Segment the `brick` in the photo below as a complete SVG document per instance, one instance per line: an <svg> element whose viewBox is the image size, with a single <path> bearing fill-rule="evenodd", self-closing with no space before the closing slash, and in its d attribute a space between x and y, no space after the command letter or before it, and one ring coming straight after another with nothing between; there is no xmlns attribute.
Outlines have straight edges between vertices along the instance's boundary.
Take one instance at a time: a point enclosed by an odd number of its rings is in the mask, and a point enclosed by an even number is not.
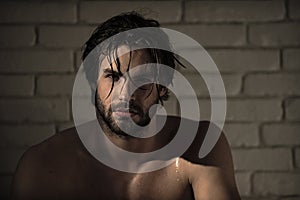
<svg viewBox="0 0 300 200"><path fill-rule="evenodd" d="M260 149L237 149L232 151L233 155L234 165L236 170L270 170L274 171L279 170L287 170L292 169L292 154L290 149L284 148L275 148L273 149L264 148Z"/></svg>
<svg viewBox="0 0 300 200"><path fill-rule="evenodd" d="M274 74L251 74L246 76L244 84L244 90L245 94L254 95L254 96L258 96L277 95L277 96L284 95L299 95L300 93L300 73L279 73L281 74L278 73Z"/></svg>
<svg viewBox="0 0 300 200"><path fill-rule="evenodd" d="M72 91L75 77L75 75L45 75L43 76L39 76L37 79L37 94L44 95L72 95Z"/></svg>
<svg viewBox="0 0 300 200"><path fill-rule="evenodd" d="M258 71L273 71L279 69L279 52L275 50L210 50L209 53L216 64L221 71L226 72L237 72Z"/></svg>
<svg viewBox="0 0 300 200"><path fill-rule="evenodd" d="M209 88L215 93L210 96L219 97L220 97L216 89L216 83L214 80L220 78L216 75L211 74L202 74L202 76L199 74L187 74L185 75L186 81L188 81L191 85L195 93L198 97L209 97L209 93L208 88ZM227 74L221 76L222 80L223 80L227 96L232 96L236 95L240 92L241 86L241 76L239 75ZM183 84L176 84L176 82L174 82L174 88L177 88L178 91L180 96L191 96L194 94L189 90L186 89ZM206 85L203 78L202 77L203 75L205 76L207 80L211 83L210 85Z"/></svg>
<svg viewBox="0 0 300 200"><path fill-rule="evenodd" d="M295 151L295 163L296 167L300 168L300 148L297 148Z"/></svg>
<svg viewBox="0 0 300 200"><path fill-rule="evenodd" d="M255 194L264 195L299 195L300 193L299 189L300 181L300 174L298 173L258 173L254 175L253 185L254 187L254 192Z"/></svg>
<svg viewBox="0 0 300 200"><path fill-rule="evenodd" d="M281 101L272 99L237 99L233 100L233 99L227 101L227 111L226 120L229 121L251 122L256 121L277 121L281 120L282 114Z"/></svg>
<svg viewBox="0 0 300 200"><path fill-rule="evenodd" d="M299 131L300 129L300 125L298 124L267 124L263 126L262 133L262 138L265 144L268 145L288 145L286 146L295 145L300 145L300 135Z"/></svg>
<svg viewBox="0 0 300 200"><path fill-rule="evenodd" d="M249 196L251 191L251 186L250 182L251 174L249 173L237 172L239 173L235 173L236 181L239 193L242 196Z"/></svg>
<svg viewBox="0 0 300 200"><path fill-rule="evenodd" d="M75 67L76 71L75 69L76 72L80 67L82 64L82 57L83 51L76 51L75 54Z"/></svg>
<svg viewBox="0 0 300 200"><path fill-rule="evenodd" d="M181 18L181 5L179 1L138 1L134 2L130 1L104 1L98 2L91 1L87 2L80 2L80 20L90 23L96 23L98 24L109 18L119 14L123 12L133 11L134 10L144 14L146 18L152 18L157 19L160 23L173 22L178 22Z"/></svg>
<svg viewBox="0 0 300 200"><path fill-rule="evenodd" d="M23 147L25 148L36 144L39 143L47 138L51 136L55 133L55 127L52 125L1 125L0 128L0 135L1 139L0 143L0 147L7 147L5 148L14 147Z"/></svg>
<svg viewBox="0 0 300 200"><path fill-rule="evenodd" d="M300 9L300 5L299 1L295 0L290 0L288 1L289 3L288 8L289 12L287 13L289 13L289 17L293 19L300 19L300 15L299 11Z"/></svg>
<svg viewBox="0 0 300 200"><path fill-rule="evenodd" d="M15 75L11 76L12 75L0 75L0 86L1 96L30 96L34 94L34 77L32 76Z"/></svg>
<svg viewBox="0 0 300 200"><path fill-rule="evenodd" d="M179 104L181 109L184 110L184 113L181 112L180 116L186 118L192 119L196 121L203 120L209 120L210 118L211 111L210 108L210 101L201 99L197 100L197 102L199 105L200 116L200 120L197 116L199 113L197 113L195 108L192 103L193 103L192 99L189 97L183 97L185 98L180 97L179 100ZM186 113L188 114L183 114ZM180 109L179 110L180 112Z"/></svg>
<svg viewBox="0 0 300 200"><path fill-rule="evenodd" d="M231 147L245 147L258 146L260 141L259 140L259 132L258 127L256 124L248 123L226 123L224 127L224 131L227 138Z"/></svg>
<svg viewBox="0 0 300 200"><path fill-rule="evenodd" d="M28 26L0 26L0 46L1 48L6 47L29 47L34 45L35 43L36 36L35 34L34 27Z"/></svg>
<svg viewBox="0 0 300 200"><path fill-rule="evenodd" d="M56 2L10 2L6 2L1 2L0 7L0 23L17 23L21 22L28 23L33 23L31 22L38 23L48 22L55 23L76 23L76 3Z"/></svg>
<svg viewBox="0 0 300 200"><path fill-rule="evenodd" d="M19 160L25 151L27 149L21 148L15 148L13 149L0 149L0 157L1 161L0 168L0 173L4 173L8 174L9 173L13 173L15 170L17 166L17 164Z"/></svg>
<svg viewBox="0 0 300 200"><path fill-rule="evenodd" d="M256 21L271 21L283 19L285 14L284 5L284 1L220 1L187 1L185 8L185 20L189 22L233 22ZM268 12L265 11L268 10Z"/></svg>
<svg viewBox="0 0 300 200"><path fill-rule="evenodd" d="M210 59L212 59L220 72L235 72L233 73L242 72L269 71L274 71L280 69L280 56L279 51L275 50L247 50L217 49L209 49L207 53L202 49L185 49L178 52L183 53L188 57L188 60L190 62L198 63L202 73L215 73L215 72L212 66L213 65ZM179 68L179 71L183 73L198 73L191 64L187 62L182 59L180 59L187 68Z"/></svg>
<svg viewBox="0 0 300 200"><path fill-rule="evenodd" d="M89 26L41 26L39 30L39 40L40 44L41 44L48 47L54 47L73 48L77 48L82 47L91 35L92 32L94 28Z"/></svg>
<svg viewBox="0 0 300 200"><path fill-rule="evenodd" d="M300 99L290 99L285 102L286 115L286 119L289 120L293 121L296 120L300 120Z"/></svg>
<svg viewBox="0 0 300 200"><path fill-rule="evenodd" d="M1 189L0 198L3 199L9 199L10 192L12 180L13 177L10 175L3 175L1 176L0 177L0 191Z"/></svg>
<svg viewBox="0 0 300 200"><path fill-rule="evenodd" d="M0 51L0 59L2 63L0 67L0 72L64 72L73 70L73 56L72 52L68 51L49 51L51 50L45 51L22 51Z"/></svg>
<svg viewBox="0 0 300 200"><path fill-rule="evenodd" d="M4 121L15 122L25 122L29 121L36 122L42 122L65 121L69 119L69 102L64 99L4 99L0 99L0 120Z"/></svg>
<svg viewBox="0 0 300 200"><path fill-rule="evenodd" d="M300 49L288 49L283 51L283 68L289 70L300 70Z"/></svg>
<svg viewBox="0 0 300 200"><path fill-rule="evenodd" d="M241 87L242 87L242 83L241 76L239 75L224 75L224 74L221 76L224 82L224 84L226 92L226 96L234 96L240 93ZM214 86L210 86L208 87L212 87Z"/></svg>
<svg viewBox="0 0 300 200"><path fill-rule="evenodd" d="M187 35L197 41L201 45L205 47L232 47L241 46L246 44L246 30L244 25L226 25L222 24L218 25L184 25L181 24L177 25L173 25L163 26L166 28L175 30Z"/></svg>
<svg viewBox="0 0 300 200"><path fill-rule="evenodd" d="M246 99L243 100L239 99L227 99L227 103L226 122L256 122L279 121L282 117L282 113L281 102L280 100L266 99L250 99L252 100ZM198 98L198 101L200 113L200 120L209 120L211 113L211 105L210 100ZM191 104L192 102L191 97L180 97L179 105L187 112L192 119L198 120L197 115L195 108ZM221 116L216 116L216 121L222 121ZM223 99L215 99L215 101L220 101ZM182 116L186 117L185 115Z"/></svg>
<svg viewBox="0 0 300 200"><path fill-rule="evenodd" d="M300 44L300 23L278 23L276 24L260 24L250 25L249 30L249 35L250 41L252 44L264 46L296 46Z"/></svg>
<svg viewBox="0 0 300 200"><path fill-rule="evenodd" d="M299 200L300 199L299 195L298 197L284 197L279 200Z"/></svg>

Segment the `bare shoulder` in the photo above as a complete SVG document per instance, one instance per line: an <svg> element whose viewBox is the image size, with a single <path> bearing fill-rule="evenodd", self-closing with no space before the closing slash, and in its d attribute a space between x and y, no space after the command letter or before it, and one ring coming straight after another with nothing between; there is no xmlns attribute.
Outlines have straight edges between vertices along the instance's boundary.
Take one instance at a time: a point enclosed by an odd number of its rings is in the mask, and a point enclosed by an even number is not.
<svg viewBox="0 0 300 200"><path fill-rule="evenodd" d="M235 181L233 164L231 152L229 145L223 131L219 129L216 125L208 121L201 121L199 122L191 121L188 123L198 123L198 131L191 145L182 156L182 168L183 166L194 191L195 199L222 199L226 200L233 199L240 199L237 189ZM199 151L203 145L212 147L208 154L201 158L199 158ZM211 140L211 141L204 140L208 133L210 134L214 134L216 139L215 141Z"/></svg>
<svg viewBox="0 0 300 200"><path fill-rule="evenodd" d="M222 167L233 168L231 157L231 151L225 135L223 131L215 124L208 121L201 121L199 122L189 122L192 123L198 123L198 130L196 135L192 143L185 153L184 152L184 157L191 162L203 165L217 166ZM206 147L206 150L211 149L204 157L199 157L200 150L205 150L201 148Z"/></svg>
<svg viewBox="0 0 300 200"><path fill-rule="evenodd" d="M68 162L68 159L73 159L68 155L74 155L74 151L78 148L78 142L76 137L76 133L74 127L61 133L55 135L47 139L41 143L31 147L24 153L19 162L16 170L14 175L12 187L12 199L24 198L29 197L32 191L35 191L39 189L43 189L42 186L47 186L51 185L51 177L54 170L64 166ZM71 153L73 150L73 154Z"/></svg>
<svg viewBox="0 0 300 200"><path fill-rule="evenodd" d="M224 168L232 169L233 167L231 153L231 151L225 135L221 129L215 124L208 121L195 121L178 117L176 116L172 116L168 118L169 122L170 129L175 132L178 130L178 124L183 123L189 128L185 129L188 130L185 134L191 134L189 127L197 127L197 132L193 139L193 141L189 147L182 156L182 158L192 163L205 166L216 166ZM207 149L211 149L208 154L201 158L199 156L200 150L204 145ZM207 135L211 133L211 136ZM210 138L209 140L206 139Z"/></svg>
<svg viewBox="0 0 300 200"><path fill-rule="evenodd" d="M25 152L20 161L19 165L21 165L26 161L41 161L40 164L48 164L47 162L53 157L59 157L64 154L71 150L74 150L78 145L78 141L76 133L76 129L74 127L69 129L68 129L49 138L38 144L31 147ZM35 163L31 162L29 163L33 164Z"/></svg>

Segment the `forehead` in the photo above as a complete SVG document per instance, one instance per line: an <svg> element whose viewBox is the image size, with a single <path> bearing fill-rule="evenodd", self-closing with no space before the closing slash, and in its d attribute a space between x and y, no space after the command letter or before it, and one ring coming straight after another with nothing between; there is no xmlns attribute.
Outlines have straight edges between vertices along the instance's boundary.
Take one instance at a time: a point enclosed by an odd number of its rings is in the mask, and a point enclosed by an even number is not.
<svg viewBox="0 0 300 200"><path fill-rule="evenodd" d="M100 70L102 71L106 69L111 69L111 67L112 65L112 67L114 71L118 71L118 67L117 56L118 55L119 64L120 70L123 74L124 73L130 69L144 64L151 63L151 59L150 55L148 51L144 49L136 50L130 52L130 48L126 46L122 46L117 49L111 55L104 57L101 63L100 64ZM110 66L110 62L111 62L111 66Z"/></svg>

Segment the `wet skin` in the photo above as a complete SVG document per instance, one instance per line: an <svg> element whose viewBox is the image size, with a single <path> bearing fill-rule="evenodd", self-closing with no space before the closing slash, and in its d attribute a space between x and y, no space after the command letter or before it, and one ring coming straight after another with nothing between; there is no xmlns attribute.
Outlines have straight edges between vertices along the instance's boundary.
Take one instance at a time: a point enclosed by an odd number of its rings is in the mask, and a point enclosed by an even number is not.
<svg viewBox="0 0 300 200"><path fill-rule="evenodd" d="M108 95L111 88L111 76L104 73L99 77L98 92L98 99L102 106L103 115L91 123L100 123L104 130L107 137L116 145L126 150L134 152L149 152L160 148L169 143L176 134L181 119L191 125L198 123L199 127L196 137L185 153L168 166L156 171L145 173L130 173L118 171L103 164L94 158L86 149L79 138L75 128L69 129L48 139L40 144L32 147L25 153L20 161L13 180L12 195L13 199L168 199L207 199L230 200L240 199L235 184L231 153L229 146L223 133L211 152L205 158L199 159L198 154L210 122L198 122L169 116L163 129L153 137L143 139L125 135L117 130L117 126L110 124L116 129L110 129L103 118L111 115L122 124L124 117L131 117L135 123L140 124L144 122L144 115L154 103L157 103L158 96L164 94L165 90L139 90L128 96L129 81L121 77L117 78L112 92L117 92L117 99L112 99L112 95ZM134 101L138 109L127 110L123 109L109 113L111 102L124 101ZM143 51L133 53L130 69L144 63L149 58ZM129 58L125 55L121 59L121 72L125 73ZM104 61L99 70L111 69ZM113 71L117 70L114 62ZM148 87L155 87L154 83Z"/></svg>
<svg viewBox="0 0 300 200"><path fill-rule="evenodd" d="M203 159L197 158L201 142L208 126L208 122L200 122L198 134L190 148L175 162L167 167L157 171L146 173L137 174L118 171L104 165L93 157L85 148L81 142L74 128L65 131L52 137L40 144L29 149L22 158L16 171L13 183L13 199L239 199L234 181L231 156L228 144L223 134L218 141L211 153ZM174 130L174 124L180 123L178 118L171 117L167 120L167 124L163 130ZM163 142L159 142L156 147L159 147L172 138L168 138ZM156 139L160 138L162 134L158 134Z"/></svg>

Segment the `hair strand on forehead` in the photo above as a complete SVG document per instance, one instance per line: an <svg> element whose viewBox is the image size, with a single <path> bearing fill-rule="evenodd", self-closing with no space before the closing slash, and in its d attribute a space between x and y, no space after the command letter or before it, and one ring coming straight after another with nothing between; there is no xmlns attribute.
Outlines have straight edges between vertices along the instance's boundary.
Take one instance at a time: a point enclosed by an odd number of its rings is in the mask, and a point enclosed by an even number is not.
<svg viewBox="0 0 300 200"><path fill-rule="evenodd" d="M98 66L102 63L103 59L107 58L112 71L113 69L113 62L115 63L119 74L122 75L121 68L122 63L119 58L118 49L123 45L129 48L129 61L126 72L129 70L132 59L132 49L137 49L146 50L150 58L150 62L165 65L175 69L175 62L179 63L180 66L184 66L174 55L171 50L171 45L168 36L163 30L157 29L152 30L136 29L139 28L154 27L159 28L160 24L155 20L145 18L136 12L132 11L115 16L100 24L94 31L91 36L85 44L83 48L83 52L82 59L84 60L92 51L92 60L88 65L84 65L85 73L90 85L96 85L101 83L93 83L99 78L94 76L100 73L87 73L93 71L91 68ZM159 100L163 105L163 101L167 100L169 96L169 92L166 86L172 83L173 73L159 72L164 74L164 80L159 80L162 85L157 86L158 94L161 89L165 87L166 91L163 96L159 96ZM150 48L152 46L158 46L162 44L166 49L166 50ZM120 39L114 39L114 35L124 32ZM114 86L114 79L112 82L112 87L107 97L110 95ZM125 32L135 29L139 30L135 32ZM155 75L155 80L160 76ZM109 42L105 44L104 43L109 39ZM130 79L130 74L128 74L128 75ZM97 88L91 88L94 90ZM96 69L99 70L99 67Z"/></svg>

